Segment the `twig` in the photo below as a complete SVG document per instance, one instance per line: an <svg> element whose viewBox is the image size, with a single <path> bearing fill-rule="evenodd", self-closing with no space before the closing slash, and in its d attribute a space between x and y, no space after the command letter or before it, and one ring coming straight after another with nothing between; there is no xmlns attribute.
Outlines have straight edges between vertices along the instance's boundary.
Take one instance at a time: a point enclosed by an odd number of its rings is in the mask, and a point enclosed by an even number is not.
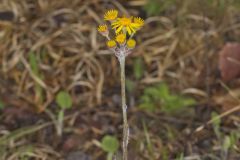
<svg viewBox="0 0 240 160"><path fill-rule="evenodd" d="M216 119L220 119L227 116L232 113L236 112L236 111L240 110L240 105L239 105L237 106L236 106L229 110L213 118L209 120L206 124L202 125L195 130L197 132L201 131L205 126L210 124L216 120Z"/></svg>

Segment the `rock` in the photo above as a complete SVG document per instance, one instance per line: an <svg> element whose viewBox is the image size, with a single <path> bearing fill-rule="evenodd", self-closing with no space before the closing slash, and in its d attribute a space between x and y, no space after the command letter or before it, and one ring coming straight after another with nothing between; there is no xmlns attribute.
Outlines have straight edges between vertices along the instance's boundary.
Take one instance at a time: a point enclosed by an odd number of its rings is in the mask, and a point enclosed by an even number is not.
<svg viewBox="0 0 240 160"><path fill-rule="evenodd" d="M225 81L229 81L240 76L240 43L227 43L220 52L219 55L219 67L222 79Z"/></svg>

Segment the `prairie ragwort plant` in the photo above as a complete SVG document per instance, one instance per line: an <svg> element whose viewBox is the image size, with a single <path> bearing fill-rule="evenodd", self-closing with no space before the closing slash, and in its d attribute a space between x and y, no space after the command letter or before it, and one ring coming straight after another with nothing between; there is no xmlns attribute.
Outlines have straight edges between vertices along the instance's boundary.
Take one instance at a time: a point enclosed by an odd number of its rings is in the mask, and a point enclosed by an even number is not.
<svg viewBox="0 0 240 160"><path fill-rule="evenodd" d="M103 24L98 26L98 30L100 34L107 38L106 46L114 53L118 60L120 64L121 76L121 91L122 105L123 127L123 139L122 144L123 156L123 160L127 160L127 153L128 155L127 149L129 134L129 129L127 119L127 107L126 103L125 84L125 59L132 51L135 47L136 46L136 42L133 38L133 37L138 30L143 27L144 23L143 19L139 17L132 17L134 16L128 17L124 16L118 17L119 16L119 12L117 10L113 9L114 10L108 10L104 15L104 20L109 23L107 24ZM110 31L113 30L114 32L112 36L110 36Z"/></svg>

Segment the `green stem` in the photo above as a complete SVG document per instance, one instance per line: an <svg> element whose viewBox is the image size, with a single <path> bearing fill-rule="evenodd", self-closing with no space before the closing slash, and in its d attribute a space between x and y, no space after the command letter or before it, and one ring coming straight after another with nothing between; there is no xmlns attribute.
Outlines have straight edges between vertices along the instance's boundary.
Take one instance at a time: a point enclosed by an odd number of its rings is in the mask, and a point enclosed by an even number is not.
<svg viewBox="0 0 240 160"><path fill-rule="evenodd" d="M123 160L127 160L128 158L128 150L127 152L128 138L129 135L128 130L127 113L126 97L125 84L125 57L120 57L119 60L120 64L121 76L121 91L122 103L122 107L123 123L123 142L122 140L123 146L122 146L123 148Z"/></svg>
<svg viewBox="0 0 240 160"><path fill-rule="evenodd" d="M112 160L113 158L113 153L109 152L107 155L107 160Z"/></svg>

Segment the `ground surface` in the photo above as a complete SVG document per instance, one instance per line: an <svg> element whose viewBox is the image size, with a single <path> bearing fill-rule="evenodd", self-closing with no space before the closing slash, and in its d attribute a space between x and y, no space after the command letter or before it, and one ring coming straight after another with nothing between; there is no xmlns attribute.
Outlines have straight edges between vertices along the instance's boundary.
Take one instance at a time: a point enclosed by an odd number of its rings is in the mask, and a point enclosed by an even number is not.
<svg viewBox="0 0 240 160"><path fill-rule="evenodd" d="M232 56L236 67L226 65L222 68L219 59L221 49L228 44L238 45L240 34L239 10L240 6L239 1L218 1L186 0L180 1L170 0L166 2L154 0L132 0L126 1L90 0L73 0L69 1L61 0L32 0L0 0L0 98L0 160L61 160L97 160L106 159L106 153L101 147L101 139L107 135L116 136L120 142L122 135L122 126L119 70L118 63L111 51L107 50L104 39L97 32L97 25L103 23L102 16L107 9L118 9L121 13L142 17L145 21L145 26L136 34L137 46L126 61L128 114L130 129L129 160L240 160L240 106L240 84L238 67L240 59L240 51L228 51L238 56ZM70 94L73 104L71 109L66 110L64 120L64 127L62 136L57 136L55 118L58 114L59 108L55 98L58 92L64 90ZM163 91L159 88L156 94L154 88L164 83L175 100L165 100L161 95ZM188 102L183 97L194 99L195 103L188 108L177 107ZM175 110L170 110L165 106L173 106ZM148 97L150 101L143 100L142 96ZM121 147L118 152L120 157Z"/></svg>

